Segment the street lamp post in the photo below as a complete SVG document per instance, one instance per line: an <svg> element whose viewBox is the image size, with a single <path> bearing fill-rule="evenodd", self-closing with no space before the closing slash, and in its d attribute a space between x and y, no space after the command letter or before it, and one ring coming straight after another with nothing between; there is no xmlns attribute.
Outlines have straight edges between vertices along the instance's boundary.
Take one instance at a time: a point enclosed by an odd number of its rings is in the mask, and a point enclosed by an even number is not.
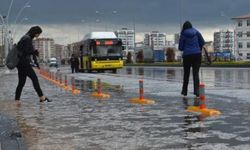
<svg viewBox="0 0 250 150"><path fill-rule="evenodd" d="M26 7L27 8L31 7L31 5L29 3L31 2L29 1L24 4L24 5L19 11L15 19L14 23L15 27L13 31L14 31L12 35L12 39L14 39L16 33L17 23L18 20L20 16ZM24 21L29 20L27 19L29 18L25 17L19 22L22 23Z"/></svg>

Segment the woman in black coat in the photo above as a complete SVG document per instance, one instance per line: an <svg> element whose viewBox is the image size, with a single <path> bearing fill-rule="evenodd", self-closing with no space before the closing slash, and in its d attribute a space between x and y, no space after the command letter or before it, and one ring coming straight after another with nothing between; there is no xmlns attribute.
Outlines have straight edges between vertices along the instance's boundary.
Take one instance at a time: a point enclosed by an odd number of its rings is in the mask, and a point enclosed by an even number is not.
<svg viewBox="0 0 250 150"><path fill-rule="evenodd" d="M44 96L39 84L39 82L36 74L32 67L31 62L31 56L39 69L39 64L37 63L36 56L40 55L39 54L38 50L35 50L33 46L32 40L35 38L40 37L38 36L42 33L42 29L38 26L34 26L30 28L30 29L20 40L17 45L18 50L22 53L21 54L19 62L17 66L18 74L18 79L19 79L15 94L15 100L18 101L20 100L22 90L25 84L27 76L28 77L32 80L32 81L34 88L39 96L40 102L42 102L46 101L51 102L48 98Z"/></svg>

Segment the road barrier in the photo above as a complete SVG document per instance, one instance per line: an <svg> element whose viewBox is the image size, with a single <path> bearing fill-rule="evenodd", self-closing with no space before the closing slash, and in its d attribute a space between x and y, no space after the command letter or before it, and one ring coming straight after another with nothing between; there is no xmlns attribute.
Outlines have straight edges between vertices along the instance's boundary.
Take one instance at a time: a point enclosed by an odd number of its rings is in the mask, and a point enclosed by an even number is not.
<svg viewBox="0 0 250 150"><path fill-rule="evenodd" d="M133 98L128 101L131 103L144 105L148 105L155 104L155 101L147 99L144 99L144 93L143 80L139 80L139 98Z"/></svg>
<svg viewBox="0 0 250 150"><path fill-rule="evenodd" d="M221 114L221 112L217 110L213 109L210 109L206 108L206 104L205 103L206 99L205 94L205 84L203 83L202 82L199 86L200 97L199 95L200 102L199 106L189 106L187 109L187 111L191 112L195 112L200 113L203 115L208 116L217 116Z"/></svg>

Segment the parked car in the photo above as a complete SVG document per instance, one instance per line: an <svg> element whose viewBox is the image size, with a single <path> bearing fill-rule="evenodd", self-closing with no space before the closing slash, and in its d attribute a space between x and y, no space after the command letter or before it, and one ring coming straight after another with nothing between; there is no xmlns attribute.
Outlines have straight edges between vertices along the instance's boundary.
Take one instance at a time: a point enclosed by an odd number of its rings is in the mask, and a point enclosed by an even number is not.
<svg viewBox="0 0 250 150"><path fill-rule="evenodd" d="M57 59L55 58L50 58L49 61L49 67L58 67Z"/></svg>

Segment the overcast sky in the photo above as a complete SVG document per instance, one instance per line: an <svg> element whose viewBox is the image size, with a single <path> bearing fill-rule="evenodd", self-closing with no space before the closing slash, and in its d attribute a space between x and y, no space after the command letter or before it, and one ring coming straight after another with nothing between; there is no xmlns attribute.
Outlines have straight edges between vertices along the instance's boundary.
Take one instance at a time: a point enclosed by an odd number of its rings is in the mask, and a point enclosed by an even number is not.
<svg viewBox="0 0 250 150"><path fill-rule="evenodd" d="M179 32L180 28L180 24L186 20L190 20L196 28L202 32L206 40L212 40L212 36L214 31L224 28L232 28L233 22L229 19L232 17L250 14L250 0L13 0L13 4L9 16L9 23L13 24L12 28L16 28L16 34L15 38L18 38L27 31L31 25L39 25L44 29L43 36L46 37L51 37L55 39L56 43L64 44L77 41L83 37L83 35L90 31L97 30L113 30L125 27L133 29L135 24L136 33L138 33L136 37L138 41L142 40L144 32L149 32L153 30L158 30L170 34ZM8 9L12 0L1 0L0 9L0 15L7 15ZM17 19L17 27L15 27L15 21L18 14L23 7L24 9ZM24 8L24 7L27 2L30 7ZM29 20L23 20L26 16ZM223 12L224 17L220 16Z"/></svg>

